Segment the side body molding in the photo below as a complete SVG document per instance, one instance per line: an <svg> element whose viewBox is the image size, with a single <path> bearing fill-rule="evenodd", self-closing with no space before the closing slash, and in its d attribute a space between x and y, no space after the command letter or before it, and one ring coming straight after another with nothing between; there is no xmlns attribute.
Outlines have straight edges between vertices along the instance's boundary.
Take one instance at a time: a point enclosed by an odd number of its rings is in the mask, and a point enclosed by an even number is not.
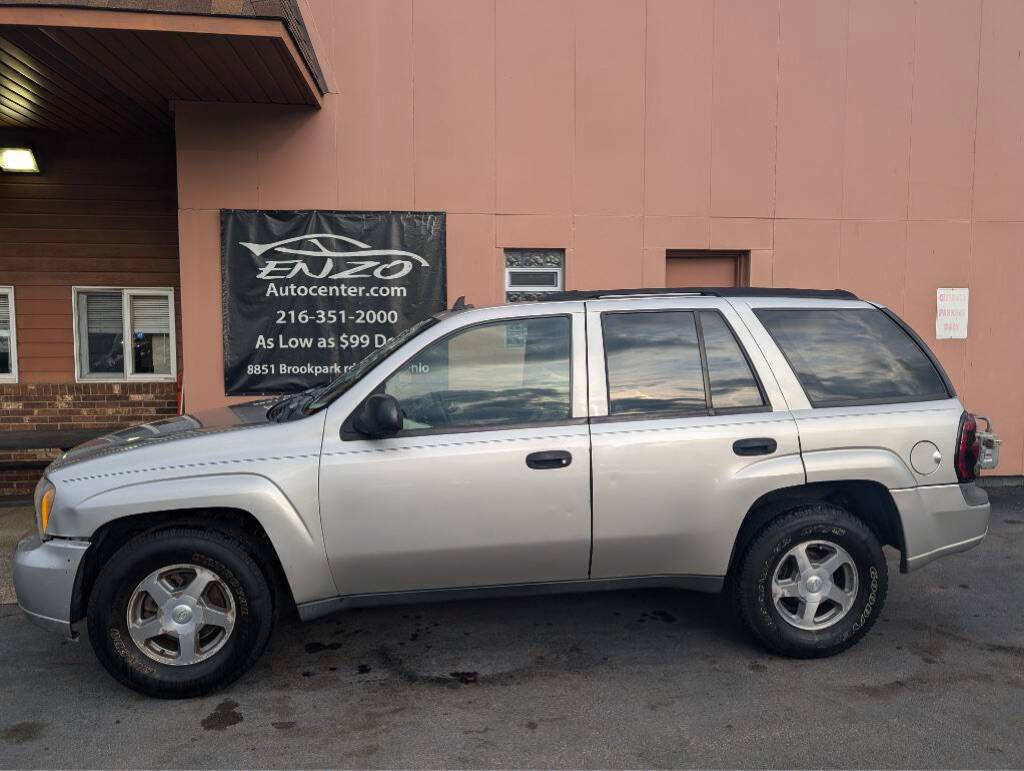
<svg viewBox="0 0 1024 771"><path fill-rule="evenodd" d="M102 491L81 501L61 517L62 529L89 537L101 526L118 518L149 512L212 508L228 508L244 510L254 516L264 528L278 555L296 602L300 603L334 597L337 592L328 566L319 519L307 522L280 488L264 476L250 473L233 473L139 482Z"/></svg>
<svg viewBox="0 0 1024 771"><path fill-rule="evenodd" d="M904 461L894 452L881 448L848 448L844 449L809 451L804 451L803 458L808 483L833 481L864 480L877 482L891 490L916 486L917 482L913 474Z"/></svg>
<svg viewBox="0 0 1024 771"><path fill-rule="evenodd" d="M788 486L801 484L805 482L805 471L799 454L787 455L757 459L734 474L734 479L745 483L754 480L764 483L773 489L781 489Z"/></svg>

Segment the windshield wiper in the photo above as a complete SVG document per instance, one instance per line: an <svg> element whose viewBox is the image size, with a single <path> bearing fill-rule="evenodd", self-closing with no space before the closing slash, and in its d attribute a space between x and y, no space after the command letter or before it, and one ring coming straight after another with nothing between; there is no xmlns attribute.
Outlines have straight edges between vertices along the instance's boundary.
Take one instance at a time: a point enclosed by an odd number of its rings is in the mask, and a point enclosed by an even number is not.
<svg viewBox="0 0 1024 771"><path fill-rule="evenodd" d="M270 421L277 422L282 422L280 419L282 414L285 410L295 399L298 394L293 394L282 398L274 402L267 412L267 417Z"/></svg>
<svg viewBox="0 0 1024 771"><path fill-rule="evenodd" d="M299 414L304 414L306 406L324 390L327 386L315 386L285 397L272 405L267 414L268 419L275 422L286 422Z"/></svg>

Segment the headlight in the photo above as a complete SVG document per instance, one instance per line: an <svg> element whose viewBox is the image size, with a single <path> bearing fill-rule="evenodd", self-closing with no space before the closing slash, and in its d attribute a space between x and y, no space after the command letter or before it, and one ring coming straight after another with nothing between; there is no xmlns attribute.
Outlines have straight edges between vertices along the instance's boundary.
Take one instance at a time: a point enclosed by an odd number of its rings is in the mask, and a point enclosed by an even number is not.
<svg viewBox="0 0 1024 771"><path fill-rule="evenodd" d="M35 505L38 525L41 538L45 537L50 515L51 513L56 491L54 485L44 478L42 478L37 486L35 494Z"/></svg>

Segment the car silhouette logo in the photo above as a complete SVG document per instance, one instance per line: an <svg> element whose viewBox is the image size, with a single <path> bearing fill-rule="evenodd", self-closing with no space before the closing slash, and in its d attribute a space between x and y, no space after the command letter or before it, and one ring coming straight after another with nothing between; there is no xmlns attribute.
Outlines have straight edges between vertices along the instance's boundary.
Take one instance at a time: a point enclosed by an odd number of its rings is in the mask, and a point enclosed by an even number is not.
<svg viewBox="0 0 1024 771"><path fill-rule="evenodd" d="M258 273L257 277L267 280L292 278L301 273L314 278L344 279L349 278L377 278L391 280L407 275L416 266L429 267L429 262L420 255L403 250L389 249L379 249L350 237L327 233L320 233L294 237L264 244L245 242L238 242L259 258L268 252L296 256L288 259L267 260ZM310 267L302 257L324 258L324 263L314 268ZM338 263L345 267L335 273L335 268ZM326 246L325 241L336 248L331 249ZM378 258L393 258L387 261Z"/></svg>

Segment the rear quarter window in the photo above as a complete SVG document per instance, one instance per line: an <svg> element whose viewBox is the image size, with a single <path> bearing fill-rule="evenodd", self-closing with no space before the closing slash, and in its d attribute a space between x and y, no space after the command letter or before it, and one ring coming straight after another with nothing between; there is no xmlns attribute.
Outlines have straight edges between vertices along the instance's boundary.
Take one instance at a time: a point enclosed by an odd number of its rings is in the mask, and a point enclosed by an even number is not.
<svg viewBox="0 0 1024 771"><path fill-rule="evenodd" d="M946 399L951 396L940 373L925 350L892 318L882 310L866 308L862 309L759 309L755 314L787 358L813 407L846 406Z"/></svg>

